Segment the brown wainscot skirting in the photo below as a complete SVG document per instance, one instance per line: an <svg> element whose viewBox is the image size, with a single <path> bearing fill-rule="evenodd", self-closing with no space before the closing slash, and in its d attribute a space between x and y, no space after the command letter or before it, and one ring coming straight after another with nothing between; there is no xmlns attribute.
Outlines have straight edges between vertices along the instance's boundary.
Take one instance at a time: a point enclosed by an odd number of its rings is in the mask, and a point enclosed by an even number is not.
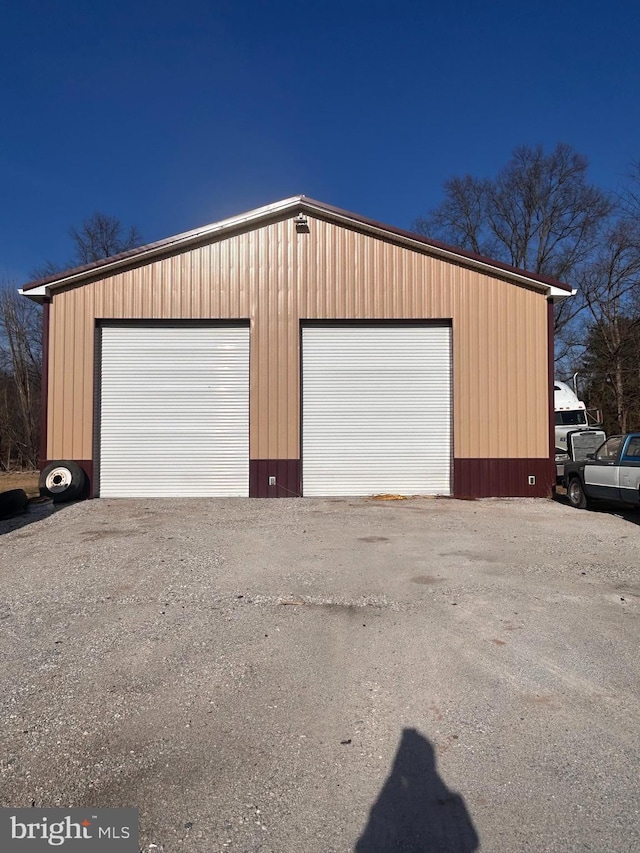
<svg viewBox="0 0 640 853"><path fill-rule="evenodd" d="M249 465L249 496L266 498L297 497L301 496L301 485L300 476L301 468L299 459L251 459ZM275 477L275 485L269 486L269 477Z"/></svg>
<svg viewBox="0 0 640 853"><path fill-rule="evenodd" d="M521 459L468 459L454 459L454 498L475 497L550 497L555 481L555 462L547 458ZM529 476L535 477L535 484L529 485Z"/></svg>
<svg viewBox="0 0 640 853"><path fill-rule="evenodd" d="M90 499L94 497L93 463L93 460L82 460L58 459L60 458L53 460L45 460L41 463L40 470L42 471L50 462L69 461L75 462L85 473L87 480L84 497Z"/></svg>

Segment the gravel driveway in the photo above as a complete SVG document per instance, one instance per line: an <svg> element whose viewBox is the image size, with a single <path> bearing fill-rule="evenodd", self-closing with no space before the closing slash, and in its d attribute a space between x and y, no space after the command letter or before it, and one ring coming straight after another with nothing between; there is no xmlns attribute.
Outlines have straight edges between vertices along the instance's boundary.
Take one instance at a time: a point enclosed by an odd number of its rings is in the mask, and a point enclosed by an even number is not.
<svg viewBox="0 0 640 853"><path fill-rule="evenodd" d="M636 851L640 849L638 614L640 557L638 515L576 511L560 503L526 500L461 501L425 499L389 502L360 499L101 501L69 505L24 527L0 521L1 751L0 802L12 806L138 806L143 850L272 853L445 853L449 851Z"/></svg>

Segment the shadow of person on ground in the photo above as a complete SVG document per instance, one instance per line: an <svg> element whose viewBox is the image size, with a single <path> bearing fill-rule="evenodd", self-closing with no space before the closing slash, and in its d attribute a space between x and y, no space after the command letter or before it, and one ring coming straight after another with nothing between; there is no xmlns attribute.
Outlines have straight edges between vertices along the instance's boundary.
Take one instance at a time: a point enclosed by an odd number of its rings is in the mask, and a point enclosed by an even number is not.
<svg viewBox="0 0 640 853"><path fill-rule="evenodd" d="M454 853L471 853L479 848L479 839L461 796L449 790L437 773L434 750L429 741L414 729L404 729L391 772L370 812L368 823L355 847L355 853Z"/></svg>

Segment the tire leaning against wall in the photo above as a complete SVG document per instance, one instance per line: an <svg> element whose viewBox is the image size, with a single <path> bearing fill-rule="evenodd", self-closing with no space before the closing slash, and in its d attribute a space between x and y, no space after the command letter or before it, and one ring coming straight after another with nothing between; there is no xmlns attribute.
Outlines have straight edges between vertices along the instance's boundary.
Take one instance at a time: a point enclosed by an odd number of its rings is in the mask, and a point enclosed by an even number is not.
<svg viewBox="0 0 640 853"><path fill-rule="evenodd" d="M84 497L87 480L85 473L79 465L72 461L61 460L51 462L41 471L39 482L40 495L52 498L55 503L78 500Z"/></svg>

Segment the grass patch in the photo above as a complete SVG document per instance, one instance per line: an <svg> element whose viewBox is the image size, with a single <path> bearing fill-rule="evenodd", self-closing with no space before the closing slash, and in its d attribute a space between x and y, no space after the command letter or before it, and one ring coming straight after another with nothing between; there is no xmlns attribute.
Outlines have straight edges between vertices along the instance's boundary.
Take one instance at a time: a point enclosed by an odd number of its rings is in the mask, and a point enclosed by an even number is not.
<svg viewBox="0 0 640 853"><path fill-rule="evenodd" d="M26 493L28 497L34 497L39 495L39 486L38 488L39 475L39 471L27 471L23 472L12 472L10 473L0 472L0 492L8 491L14 489L23 489Z"/></svg>

